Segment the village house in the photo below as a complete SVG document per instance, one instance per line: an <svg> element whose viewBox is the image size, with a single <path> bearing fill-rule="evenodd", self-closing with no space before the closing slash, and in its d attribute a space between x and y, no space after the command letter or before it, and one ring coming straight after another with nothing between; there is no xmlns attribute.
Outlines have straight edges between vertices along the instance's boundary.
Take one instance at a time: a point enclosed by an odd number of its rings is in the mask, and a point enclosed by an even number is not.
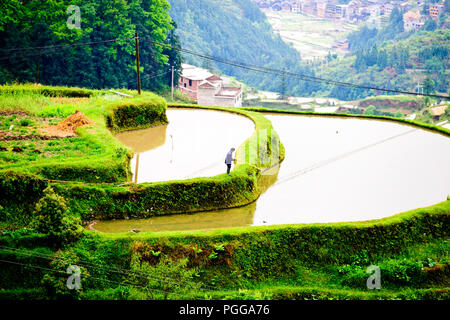
<svg viewBox="0 0 450 320"><path fill-rule="evenodd" d="M209 72L208 70L186 64L182 64L182 73L179 80L178 90L186 94L200 105L214 105L234 107L242 107L242 89L239 87L226 86L222 78Z"/></svg>
<svg viewBox="0 0 450 320"><path fill-rule="evenodd" d="M430 4L429 9L429 13L430 17L436 20L438 20L440 16L443 12L444 10L444 6L441 4Z"/></svg>
<svg viewBox="0 0 450 320"><path fill-rule="evenodd" d="M448 106L446 105L442 105L438 106L430 108L430 111L433 118L433 121L438 121L445 112Z"/></svg>
<svg viewBox="0 0 450 320"><path fill-rule="evenodd" d="M410 11L403 14L404 28L405 31L416 30L416 31L421 28L424 24L426 20L422 17L418 11L416 12Z"/></svg>
<svg viewBox="0 0 450 320"><path fill-rule="evenodd" d="M339 0L253 0L261 9L277 11L288 11L301 13L322 19L329 19L345 21L353 23L357 23L368 20L372 23L376 22L380 25L385 25L388 21L390 15L395 8L406 14L404 17L406 31L420 29L425 23L426 17L414 12L408 13L411 8L411 3L407 1L369 0L352 0L347 4L339 4ZM429 9L429 16L437 21L444 10L442 2L435 4L430 4ZM417 5L419 9L425 4L421 1L417 1Z"/></svg>

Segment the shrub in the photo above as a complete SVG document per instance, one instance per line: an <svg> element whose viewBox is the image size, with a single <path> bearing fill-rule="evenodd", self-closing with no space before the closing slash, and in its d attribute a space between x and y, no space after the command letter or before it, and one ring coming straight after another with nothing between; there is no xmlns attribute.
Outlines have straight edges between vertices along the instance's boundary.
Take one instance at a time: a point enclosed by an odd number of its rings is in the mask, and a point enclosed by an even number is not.
<svg viewBox="0 0 450 320"><path fill-rule="evenodd" d="M34 221L32 223L32 227L41 233L46 234L51 238L61 243L67 243L78 239L83 231L81 224L81 220L78 218L70 215L64 198L56 194L51 187L47 187L44 191L44 196L40 199L36 205L34 213L35 217Z"/></svg>
<svg viewBox="0 0 450 320"><path fill-rule="evenodd" d="M422 280L422 263L418 262L411 261L405 259L401 260L389 260L380 264L381 274L382 283L389 286L413 286L419 284Z"/></svg>
<svg viewBox="0 0 450 320"><path fill-rule="evenodd" d="M132 290L130 293L130 298L135 299L168 299L170 294L173 298L178 299L184 293L191 291L195 291L200 288L200 284L193 281L194 277L197 272L195 268L187 268L187 258L177 261L173 261L164 255L156 266L152 266L147 262L142 262L138 253L132 257L131 266L131 270L132 274L129 280L132 284L139 287L143 287L143 290Z"/></svg>
<svg viewBox="0 0 450 320"><path fill-rule="evenodd" d="M30 125L32 122L30 119L23 119L20 121L20 125L22 126L26 126L25 127Z"/></svg>
<svg viewBox="0 0 450 320"><path fill-rule="evenodd" d="M42 277L41 283L46 293L47 298L54 299L80 299L83 292L84 285L86 284L89 274L84 267L79 267L79 281L80 287L69 289L68 282L69 277L73 274L67 273L69 266L76 266L78 259L72 251L58 251L55 255L55 259L50 262L50 267L55 272L47 273Z"/></svg>
<svg viewBox="0 0 450 320"><path fill-rule="evenodd" d="M107 126L115 132L133 129L140 129L156 125L169 123L166 114L166 110L167 106L165 100L155 95L150 95L144 99L140 99L136 98L131 100L127 100L119 104L115 103L106 118Z"/></svg>

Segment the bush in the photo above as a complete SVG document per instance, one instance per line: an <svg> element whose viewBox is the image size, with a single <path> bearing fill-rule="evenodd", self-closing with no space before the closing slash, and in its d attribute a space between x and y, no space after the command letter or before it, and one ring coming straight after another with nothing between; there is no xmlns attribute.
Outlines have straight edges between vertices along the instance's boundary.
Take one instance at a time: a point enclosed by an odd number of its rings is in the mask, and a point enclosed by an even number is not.
<svg viewBox="0 0 450 320"><path fill-rule="evenodd" d="M23 126L28 126L33 122L29 119L23 119L20 121L20 125Z"/></svg>
<svg viewBox="0 0 450 320"><path fill-rule="evenodd" d="M81 224L81 220L78 218L70 215L64 198L56 194L51 187L47 187L44 191L44 196L38 201L34 212L35 218L31 225L38 232L45 234L59 243L68 243L77 240L81 235L83 231Z"/></svg>
<svg viewBox="0 0 450 320"><path fill-rule="evenodd" d="M382 285L389 286L408 286L410 287L419 284L422 280L422 262L415 262L404 259L402 260L389 260L380 264L381 276L382 281Z"/></svg>
<svg viewBox="0 0 450 320"><path fill-rule="evenodd" d="M193 281L197 271L195 268L187 268L187 259L182 259L179 261L173 261L164 255L156 266L152 266L147 262L142 261L139 255L135 254L132 258L131 263L131 269L132 275L129 280L132 284L145 289L141 290L132 289L130 293L130 299L168 299L169 297L177 299L184 293L196 291L200 288L200 283Z"/></svg>
<svg viewBox="0 0 450 320"><path fill-rule="evenodd" d="M48 273L43 276L41 283L46 293L47 298L54 299L62 299L77 300L82 296L84 287L89 277L89 273L87 272L86 268L77 266L78 257L71 251L65 251L67 252L58 251L55 255L55 259L50 262L50 268L56 271L54 272ZM74 273L67 273L69 266L75 266L79 268L79 288L74 287L70 289L68 286L68 282L73 283L67 279Z"/></svg>
<svg viewBox="0 0 450 320"><path fill-rule="evenodd" d="M97 90L85 89L83 88L65 87L44 86L31 84L23 84L19 85L4 85L0 86L0 94L14 94L18 95L22 94L27 93L37 94L52 97L89 97L93 96L96 91L101 92Z"/></svg>
<svg viewBox="0 0 450 320"><path fill-rule="evenodd" d="M144 98L139 98L131 99L114 106L110 111L106 118L107 126L115 132L120 132L120 131L145 128L156 125L168 123L166 112L167 106L165 100L155 95L148 95Z"/></svg>

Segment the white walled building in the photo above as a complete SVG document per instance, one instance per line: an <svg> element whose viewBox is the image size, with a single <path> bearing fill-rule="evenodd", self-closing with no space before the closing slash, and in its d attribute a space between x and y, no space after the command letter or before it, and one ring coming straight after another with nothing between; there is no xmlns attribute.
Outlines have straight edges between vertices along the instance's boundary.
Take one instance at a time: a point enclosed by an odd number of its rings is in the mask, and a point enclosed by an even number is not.
<svg viewBox="0 0 450 320"><path fill-rule="evenodd" d="M224 79L207 71L207 70L186 64L182 64L182 74L179 81L178 90L185 93L193 99L196 100L199 105L213 105L233 107L242 107L242 89L239 87L226 86L224 83Z"/></svg>

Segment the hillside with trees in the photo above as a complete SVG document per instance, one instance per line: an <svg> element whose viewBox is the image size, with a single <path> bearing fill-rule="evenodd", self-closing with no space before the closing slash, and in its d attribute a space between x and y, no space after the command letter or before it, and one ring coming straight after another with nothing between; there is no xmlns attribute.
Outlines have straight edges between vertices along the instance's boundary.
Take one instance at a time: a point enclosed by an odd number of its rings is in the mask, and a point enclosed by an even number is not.
<svg viewBox="0 0 450 320"><path fill-rule="evenodd" d="M179 52L152 44L149 40L179 46L178 40L174 32L174 24L169 15L170 6L166 0L74 0L53 1L49 0L33 1L6 0L1 2L0 31L0 83L21 82L38 82L43 84L77 86L92 88L136 88L135 31L140 36L140 60L142 88L150 90L160 90L170 84L170 71L169 64L173 64L178 70L181 64ZM68 6L78 6L81 22L78 28L68 28L68 21L74 13ZM41 49L27 50L31 47L41 47ZM105 42L113 39L122 39L117 41Z"/></svg>
<svg viewBox="0 0 450 320"><path fill-rule="evenodd" d="M312 74L310 67L301 65L301 56L296 50L284 42L279 35L276 35L266 17L258 7L250 0L230 0L226 1L210 0L200 0L196 1L184 0L169 0L171 7L170 14L178 26L177 33L184 48L198 53L233 61L282 70L286 69L292 72ZM235 77L251 86L266 90L279 91L282 86L283 77L270 74L257 72L206 59L190 54L183 54L186 62ZM291 93L309 93L318 88L316 84L308 83L301 83L297 81L288 79L288 87Z"/></svg>
<svg viewBox="0 0 450 320"><path fill-rule="evenodd" d="M347 57L340 59L330 57L327 68L317 69L318 74L325 78L338 79L342 81L383 88L428 93L438 92L446 93L449 86L449 71L450 31L447 25L449 11L445 12L437 22L429 18L419 30L405 31L402 13L397 10L393 10L390 16L388 24L381 29L369 28L365 26L348 36L351 52ZM320 94L327 95L346 100L358 99L377 93L372 91L352 88L333 88L329 90L324 87Z"/></svg>

